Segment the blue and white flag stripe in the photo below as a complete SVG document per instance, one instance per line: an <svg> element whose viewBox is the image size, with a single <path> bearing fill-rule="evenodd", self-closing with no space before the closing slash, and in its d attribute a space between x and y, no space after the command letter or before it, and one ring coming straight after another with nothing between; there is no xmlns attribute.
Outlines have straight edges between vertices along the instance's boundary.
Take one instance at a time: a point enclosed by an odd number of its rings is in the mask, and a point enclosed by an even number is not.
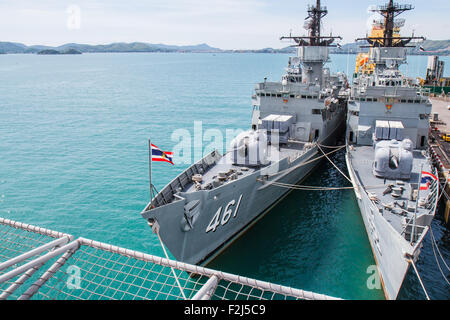
<svg viewBox="0 0 450 320"><path fill-rule="evenodd" d="M428 190L429 185L430 185L433 180L438 180L436 176L428 172L423 171L422 174L420 186L420 190Z"/></svg>
<svg viewBox="0 0 450 320"><path fill-rule="evenodd" d="M151 157L152 161L158 161L171 163L173 166L173 152L169 152L163 151L155 145L151 144Z"/></svg>

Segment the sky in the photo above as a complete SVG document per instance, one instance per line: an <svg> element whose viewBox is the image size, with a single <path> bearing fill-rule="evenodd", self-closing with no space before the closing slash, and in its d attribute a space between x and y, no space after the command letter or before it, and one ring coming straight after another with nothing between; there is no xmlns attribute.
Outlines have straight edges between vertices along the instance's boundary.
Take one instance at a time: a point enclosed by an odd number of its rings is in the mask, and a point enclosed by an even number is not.
<svg viewBox="0 0 450 320"><path fill-rule="evenodd" d="M306 32L303 28L307 6L316 2L315 0L70 0L0 0L0 41L18 42L30 45L38 44L56 46L67 43L104 44L116 42L134 42L161 43L175 45L190 45L206 43L213 47L224 49L259 49L268 47L281 48L291 44L287 42L280 42L279 37L291 33L303 36ZM368 9L373 4L384 4L388 0L322 0L322 4L328 7L329 13L323 21L323 33L343 36L343 43L353 42L356 38L366 36L368 21L374 16ZM434 40L443 40L450 39L450 0L396 0L401 4L412 4L416 9L401 15L407 21L402 33L406 35L413 33Z"/></svg>

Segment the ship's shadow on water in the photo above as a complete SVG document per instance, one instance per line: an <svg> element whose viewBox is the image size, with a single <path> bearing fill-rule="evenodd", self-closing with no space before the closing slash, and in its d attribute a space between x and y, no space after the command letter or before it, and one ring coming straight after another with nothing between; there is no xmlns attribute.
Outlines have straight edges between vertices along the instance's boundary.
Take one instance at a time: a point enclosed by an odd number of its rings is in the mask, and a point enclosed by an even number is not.
<svg viewBox="0 0 450 320"><path fill-rule="evenodd" d="M383 289L377 288L372 276L375 263L370 245L354 194L352 190L318 191L308 191L294 190L261 220L236 241L225 251L209 264L209 267L258 279L347 299L384 299ZM450 296L436 264L429 234L424 242L421 256L417 266L431 298L445 299ZM318 186L349 187L349 183L328 161L323 160L301 185ZM413 271L409 270L398 299L425 299L423 291ZM444 259L449 260L449 234L438 217L433 223L433 231ZM330 158L346 175L345 150L334 155Z"/></svg>

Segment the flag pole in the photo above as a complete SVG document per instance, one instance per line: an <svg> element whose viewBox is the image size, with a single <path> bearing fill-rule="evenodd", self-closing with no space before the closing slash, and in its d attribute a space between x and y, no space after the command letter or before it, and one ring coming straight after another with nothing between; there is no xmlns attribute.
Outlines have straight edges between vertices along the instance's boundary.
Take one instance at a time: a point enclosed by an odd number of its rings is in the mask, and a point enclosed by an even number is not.
<svg viewBox="0 0 450 320"><path fill-rule="evenodd" d="M422 178L423 167L423 163L421 166L419 177L418 186L418 191L416 200L416 204L414 213L412 230L411 235L411 242L409 243L413 244L415 239L416 227L416 221L417 215L418 205L420 194L420 186Z"/></svg>
<svg viewBox="0 0 450 320"><path fill-rule="evenodd" d="M150 196L150 204L152 201L153 197L152 180L151 170L152 158L151 140L149 139L148 138L149 154L149 178Z"/></svg>

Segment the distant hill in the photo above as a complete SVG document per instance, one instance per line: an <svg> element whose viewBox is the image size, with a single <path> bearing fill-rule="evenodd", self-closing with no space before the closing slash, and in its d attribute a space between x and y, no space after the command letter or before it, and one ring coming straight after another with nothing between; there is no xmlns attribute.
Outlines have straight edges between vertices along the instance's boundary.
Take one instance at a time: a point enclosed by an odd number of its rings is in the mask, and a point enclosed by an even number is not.
<svg viewBox="0 0 450 320"><path fill-rule="evenodd" d="M67 49L60 51L52 49L47 49L37 52L38 55L75 55L82 54L81 52L76 50L72 48L68 48L70 49Z"/></svg>
<svg viewBox="0 0 450 320"><path fill-rule="evenodd" d="M215 53L222 52L223 50L211 47L207 44L203 44L188 46L179 46L159 44L151 44L138 42L128 43L115 43L103 45L92 45L71 43L56 47L44 46L39 45L27 46L23 44L7 42L0 42L0 52L9 53L38 53L47 50L54 50L59 52L63 52L72 49L84 53L95 53L110 52L114 53L127 52L217 52Z"/></svg>
<svg viewBox="0 0 450 320"><path fill-rule="evenodd" d="M48 49L40 51L36 54L43 55L57 55L62 54L59 51L51 49Z"/></svg>
<svg viewBox="0 0 450 320"><path fill-rule="evenodd" d="M425 40L421 45L425 50L425 52L416 51L417 54L436 55L450 55L450 40Z"/></svg>
<svg viewBox="0 0 450 320"><path fill-rule="evenodd" d="M0 42L0 51L2 51L4 53L25 53L27 46L24 45L19 43L5 42Z"/></svg>
<svg viewBox="0 0 450 320"><path fill-rule="evenodd" d="M255 50L248 49L236 50L224 50L212 47L204 43L198 45L182 46L159 44L153 44L140 42L126 43L114 43L102 45L94 45L70 43L55 47L38 45L28 46L20 43L6 42L0 42L0 52L13 54L20 53L38 53L47 50L55 50L59 52L64 52L68 50L73 50L82 53L105 53L109 52L113 53L130 52L183 52L206 53L286 53L291 54L295 53L295 47L289 47L278 49L266 48ZM419 50L419 46L410 49L409 53L415 55L450 55L450 40L426 40L419 45L423 47L424 51ZM369 50L366 48L360 48L361 43L351 43L343 45L341 48L331 48L330 52L336 54L356 53Z"/></svg>

